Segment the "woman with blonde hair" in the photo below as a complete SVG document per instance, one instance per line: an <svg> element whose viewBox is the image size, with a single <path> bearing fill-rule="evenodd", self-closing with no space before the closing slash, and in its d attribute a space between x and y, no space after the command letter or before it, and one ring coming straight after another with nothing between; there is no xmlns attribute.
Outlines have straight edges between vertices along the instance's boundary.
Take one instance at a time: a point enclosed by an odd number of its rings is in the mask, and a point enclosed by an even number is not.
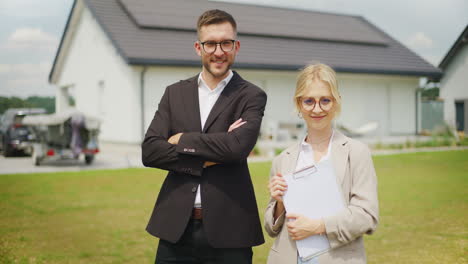
<svg viewBox="0 0 468 264"><path fill-rule="evenodd" d="M366 257L363 240L363 234L370 234L375 230L378 223L378 213L377 180L370 152L367 146L360 142L350 138L333 129L332 122L341 111L341 98L339 94L335 71L328 66L321 63L308 66L301 71L298 77L294 99L297 111L306 124L307 128L307 135L299 142L288 148L275 158L272 165L269 184L271 198L265 213L265 227L268 234L276 238L268 256L268 264L327 263L366 263ZM288 175L314 165L316 169L313 175L320 181L326 177L331 177L336 180L343 204L342 209L331 215L314 218L309 218L297 212L290 212L286 211L283 198L287 191L288 186L283 176ZM299 257L296 242L312 236L325 236L328 241L329 249L310 259Z"/></svg>

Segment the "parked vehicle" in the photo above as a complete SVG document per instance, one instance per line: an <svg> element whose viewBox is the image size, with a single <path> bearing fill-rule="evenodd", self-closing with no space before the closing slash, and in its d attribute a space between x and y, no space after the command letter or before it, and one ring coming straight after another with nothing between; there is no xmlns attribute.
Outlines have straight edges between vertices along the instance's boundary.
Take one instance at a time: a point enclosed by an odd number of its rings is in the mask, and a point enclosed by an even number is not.
<svg viewBox="0 0 468 264"><path fill-rule="evenodd" d="M80 156L84 156L85 164L91 164L95 156L99 151L98 144L98 138L100 122L98 118L87 115L75 110L69 110L64 112L47 115L42 115L28 116L23 119L23 123L32 128L36 136L34 140L32 156L33 162L37 167L46 159L52 160L65 159L79 159Z"/></svg>
<svg viewBox="0 0 468 264"><path fill-rule="evenodd" d="M35 135L33 134L31 129L23 124L22 121L26 115L46 114L46 110L42 108L11 108L6 111L2 116L0 123L0 147L3 151L3 155L6 157L19 153L32 154L32 140L34 140Z"/></svg>

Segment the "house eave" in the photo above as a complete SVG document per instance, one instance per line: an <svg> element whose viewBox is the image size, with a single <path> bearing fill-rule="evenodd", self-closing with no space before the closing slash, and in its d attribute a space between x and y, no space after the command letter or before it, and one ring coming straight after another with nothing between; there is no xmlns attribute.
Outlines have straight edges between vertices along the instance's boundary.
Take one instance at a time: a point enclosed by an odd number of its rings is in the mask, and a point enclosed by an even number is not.
<svg viewBox="0 0 468 264"><path fill-rule="evenodd" d="M461 49L464 44L465 46L468 42L468 26L466 26L464 30L457 39L451 47L440 63L439 66L440 69L445 70L448 65L459 49Z"/></svg>
<svg viewBox="0 0 468 264"><path fill-rule="evenodd" d="M400 70L382 69L376 69L356 68L337 66L332 66L337 72L346 73L371 74L397 75L406 76L427 77L433 79L439 79L442 75L442 71L430 71L426 72L422 71ZM128 58L128 64L135 66L166 66L189 67L200 67L200 61L190 60L181 60L159 59L133 58ZM244 69L269 70L279 70L296 71L302 69L305 65L276 64L240 63L235 62L234 66L235 68Z"/></svg>
<svg viewBox="0 0 468 264"><path fill-rule="evenodd" d="M71 20L76 7L77 3L78 0L74 0L72 6L72 7L68 16L66 24L61 37L60 43L54 58L51 70L50 70L48 78L48 82L52 84L54 83L53 78L54 74L56 70L59 57L59 56L62 51L64 44L65 38L69 29Z"/></svg>

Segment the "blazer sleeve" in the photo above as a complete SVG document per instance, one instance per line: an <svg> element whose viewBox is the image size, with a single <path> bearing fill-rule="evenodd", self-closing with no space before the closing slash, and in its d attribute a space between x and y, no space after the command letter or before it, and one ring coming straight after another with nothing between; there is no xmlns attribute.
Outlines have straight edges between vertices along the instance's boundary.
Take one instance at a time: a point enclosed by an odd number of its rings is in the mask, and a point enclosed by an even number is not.
<svg viewBox="0 0 468 264"><path fill-rule="evenodd" d="M351 181L350 193L349 194L350 199L347 208L339 214L329 217L323 218L328 239L332 248L336 248L352 241L366 233L370 234L377 228L379 210L378 206L377 187L377 179L370 151L364 144L360 143L351 148L349 157Z"/></svg>
<svg viewBox="0 0 468 264"><path fill-rule="evenodd" d="M262 90L258 90L257 93L245 98L247 101L241 114L241 118L248 123L230 132L208 133L193 132L183 133L176 148L176 152L192 156L201 157L207 160L220 163L234 163L246 159L256 143L266 104L266 95Z"/></svg>
<svg viewBox="0 0 468 264"><path fill-rule="evenodd" d="M197 176L201 176L203 169L204 160L198 157L186 155L176 151L176 146L167 141L170 136L171 122L170 116L169 93L169 86L162 97L154 117L146 133L142 146L142 161L144 166L163 169L165 170L190 174Z"/></svg>
<svg viewBox="0 0 468 264"><path fill-rule="evenodd" d="M275 221L274 216L275 209L276 207L277 201L271 197L270 196L270 200L267 206L264 217L264 226L266 231L270 237L274 237L278 236L280 232L285 221L285 216L286 212L283 212ZM270 172L270 180L278 171L277 164L279 163L278 159L275 159L272 164L272 166Z"/></svg>

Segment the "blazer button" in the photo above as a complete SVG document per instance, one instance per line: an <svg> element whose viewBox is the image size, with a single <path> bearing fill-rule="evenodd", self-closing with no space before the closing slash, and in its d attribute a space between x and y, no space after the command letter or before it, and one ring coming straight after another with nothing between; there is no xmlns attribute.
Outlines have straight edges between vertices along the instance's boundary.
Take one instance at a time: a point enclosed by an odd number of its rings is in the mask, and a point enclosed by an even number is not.
<svg viewBox="0 0 468 264"><path fill-rule="evenodd" d="M197 187L193 187L192 190L193 193L197 192Z"/></svg>

